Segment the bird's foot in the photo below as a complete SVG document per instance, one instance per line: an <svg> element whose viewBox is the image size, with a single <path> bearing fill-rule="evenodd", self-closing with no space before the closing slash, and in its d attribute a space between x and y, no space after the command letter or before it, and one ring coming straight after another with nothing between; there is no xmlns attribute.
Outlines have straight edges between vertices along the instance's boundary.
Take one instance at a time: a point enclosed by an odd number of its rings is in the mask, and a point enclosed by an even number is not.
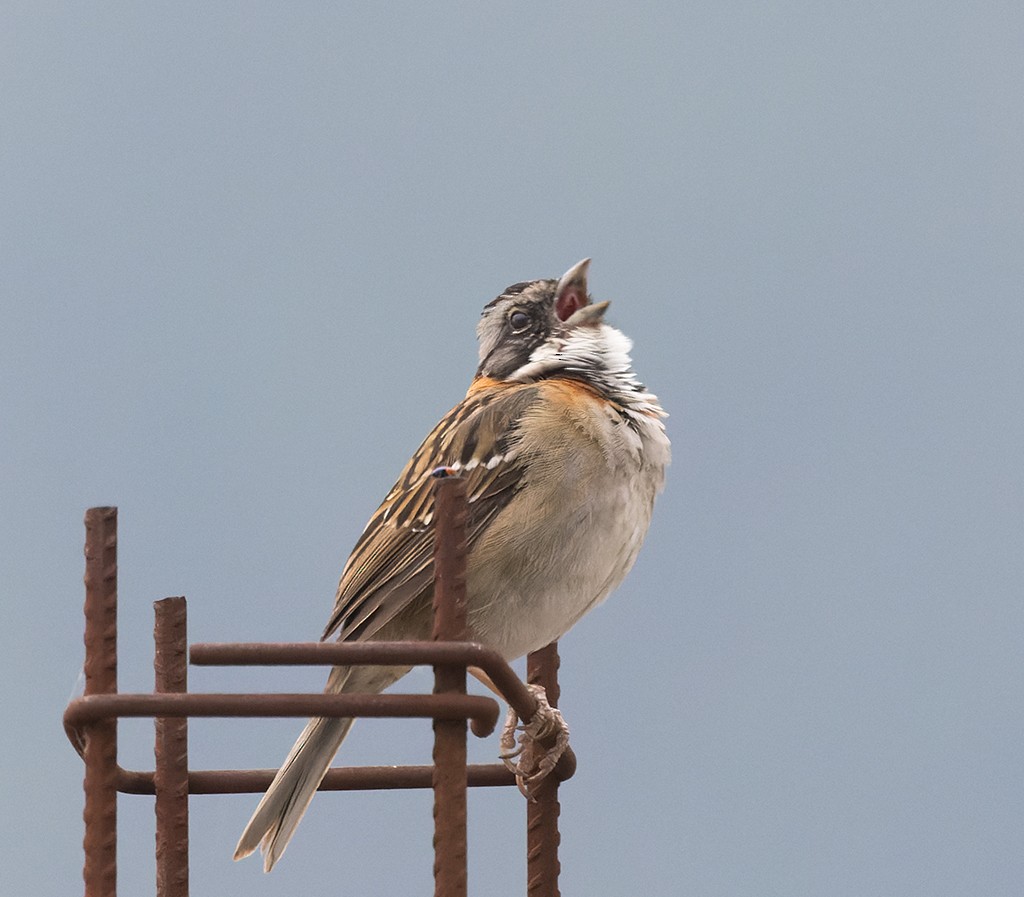
<svg viewBox="0 0 1024 897"><path fill-rule="evenodd" d="M529 799L533 799L532 789L553 770L569 744L569 729L560 712L549 704L543 687L536 685L528 685L537 701L537 709L532 718L520 725L517 712L510 705L500 740L501 751L499 755L505 765L515 776L520 792ZM517 741L516 735L517 729L520 733Z"/></svg>

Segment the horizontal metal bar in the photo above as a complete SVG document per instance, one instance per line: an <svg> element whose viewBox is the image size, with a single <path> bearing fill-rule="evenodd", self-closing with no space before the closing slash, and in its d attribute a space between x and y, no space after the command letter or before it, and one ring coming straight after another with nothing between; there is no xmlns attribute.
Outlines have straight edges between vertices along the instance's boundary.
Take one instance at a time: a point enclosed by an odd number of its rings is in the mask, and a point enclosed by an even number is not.
<svg viewBox="0 0 1024 897"><path fill-rule="evenodd" d="M333 768L328 772L319 790L332 791L414 789L431 788L433 767L429 765ZM190 771L188 775L189 794L258 793L266 791L277 772L276 768L246 770L208 770ZM515 785L515 778L503 764L470 764L467 768L469 785L475 787L498 787ZM140 794L154 794L153 772L119 769L118 790L123 793Z"/></svg>
<svg viewBox="0 0 1024 897"><path fill-rule="evenodd" d="M371 641L363 642L258 643L197 643L190 647L190 662L195 665L243 666L248 665L424 665L445 664L477 668L485 674L493 687L517 713L521 720L531 720L537 709L537 701L505 659L494 649L477 642ZM570 746L560 759L555 771L561 780L569 779L576 770L576 758ZM471 730L478 736L484 736L476 721L471 719Z"/></svg>
<svg viewBox="0 0 1024 897"><path fill-rule="evenodd" d="M494 731L498 716L498 704L493 698L470 695L368 694L154 694L122 694L82 696L69 703L64 715L65 728L73 745L79 742L76 730L101 720L122 717L290 717L322 716L331 717L380 717L466 719L472 720L474 733L482 738Z"/></svg>
<svg viewBox="0 0 1024 897"><path fill-rule="evenodd" d="M494 649L476 642L379 641L373 642L251 643L194 643L190 649L190 662L195 665L241 666L300 665L454 665L478 668L485 672L498 691L523 719L531 720L537 708L536 700L503 657Z"/></svg>

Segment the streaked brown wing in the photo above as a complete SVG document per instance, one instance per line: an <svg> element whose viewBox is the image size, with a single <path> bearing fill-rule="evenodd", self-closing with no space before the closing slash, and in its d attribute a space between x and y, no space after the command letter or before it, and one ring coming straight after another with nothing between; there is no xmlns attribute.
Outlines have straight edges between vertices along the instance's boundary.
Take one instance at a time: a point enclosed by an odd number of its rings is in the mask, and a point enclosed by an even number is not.
<svg viewBox="0 0 1024 897"><path fill-rule="evenodd" d="M518 426L524 412L539 397L536 385L500 384L490 381L484 385L474 384L466 398L443 418L416 451L387 497L371 518L348 559L339 584L335 607L321 639L337 634L340 640L362 640L370 637L411 602L429 594L433 585L434 505L431 473L438 467L455 467L465 480L469 502L467 542L470 549L509 500L520 483L522 470L517 458Z"/></svg>

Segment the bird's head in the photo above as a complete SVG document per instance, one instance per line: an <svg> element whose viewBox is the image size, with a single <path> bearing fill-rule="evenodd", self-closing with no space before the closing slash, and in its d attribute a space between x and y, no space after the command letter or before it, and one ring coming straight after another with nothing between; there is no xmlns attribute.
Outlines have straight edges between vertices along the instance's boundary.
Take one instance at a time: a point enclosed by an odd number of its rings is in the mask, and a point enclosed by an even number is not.
<svg viewBox="0 0 1024 897"><path fill-rule="evenodd" d="M568 270L561 278L517 283L508 287L484 308L478 328L480 364L476 375L499 379L525 379L518 374L528 370L542 348L565 343L573 331L579 328L595 328L601 324L608 302L592 304L587 289L587 275L590 259L584 259Z"/></svg>

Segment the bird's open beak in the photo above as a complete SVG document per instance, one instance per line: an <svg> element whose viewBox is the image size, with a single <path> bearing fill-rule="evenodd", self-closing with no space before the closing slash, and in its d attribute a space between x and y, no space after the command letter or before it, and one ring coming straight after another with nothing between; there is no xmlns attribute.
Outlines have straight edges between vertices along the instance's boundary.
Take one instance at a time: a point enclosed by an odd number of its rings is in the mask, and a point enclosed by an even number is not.
<svg viewBox="0 0 1024 897"><path fill-rule="evenodd" d="M566 272L560 279L556 288L556 313L567 329L600 323L610 303L606 301L591 305L587 290L587 275L591 259L587 258L580 261Z"/></svg>
<svg viewBox="0 0 1024 897"><path fill-rule="evenodd" d="M590 262L590 258L582 260L568 270L559 280L556 289L555 311L560 321L565 322L579 310L590 303L587 291L587 274Z"/></svg>
<svg viewBox="0 0 1024 897"><path fill-rule="evenodd" d="M610 301L601 301L603 302L584 306L570 316L568 320L564 322L566 329L572 329L580 326L591 325L595 325L601 323L604 315L610 305Z"/></svg>

